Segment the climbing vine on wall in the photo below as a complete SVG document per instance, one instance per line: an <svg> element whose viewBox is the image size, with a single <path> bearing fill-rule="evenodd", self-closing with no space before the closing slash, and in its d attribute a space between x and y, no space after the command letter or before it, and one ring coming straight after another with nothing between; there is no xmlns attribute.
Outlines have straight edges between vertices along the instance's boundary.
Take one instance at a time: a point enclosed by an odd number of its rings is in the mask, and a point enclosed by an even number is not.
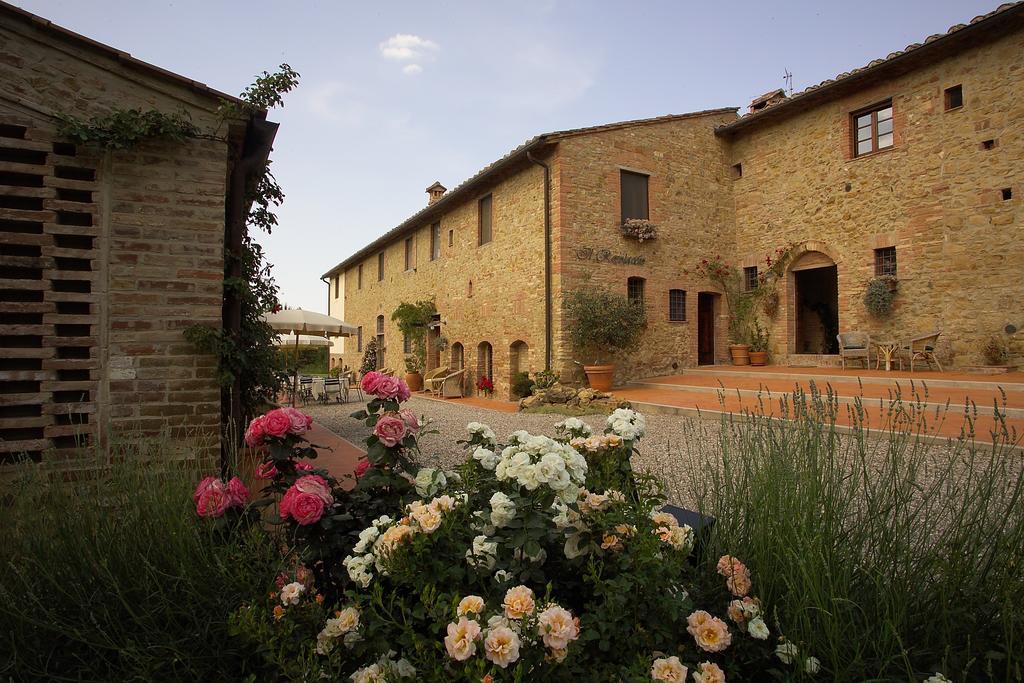
<svg viewBox="0 0 1024 683"><path fill-rule="evenodd" d="M260 411L263 404L273 396L283 376L274 344L275 332L261 319L264 314L279 307L277 286L271 274L272 267L250 229L243 234L241 252L236 254L225 248L226 274L234 264L240 265L240 277L225 277L224 288L238 296L241 306L241 327L236 339L219 328L195 325L184 330L185 337L203 351L217 355L219 378L223 386L230 387L239 379L243 414L250 416ZM119 109L106 115L83 119L64 113L58 114L58 134L76 143L113 151L129 149L143 142L155 140L181 143L192 137L228 141L221 130L228 121L253 117L268 109L283 105L283 96L298 86L299 74L286 63L273 73L263 72L240 96L241 102L222 101L218 109L220 121L216 130L205 132L193 124L186 113L165 113L157 110ZM284 193L271 172L269 160L246 189L246 202L250 207L246 222L248 226L269 233L279 223L274 209L284 201Z"/></svg>

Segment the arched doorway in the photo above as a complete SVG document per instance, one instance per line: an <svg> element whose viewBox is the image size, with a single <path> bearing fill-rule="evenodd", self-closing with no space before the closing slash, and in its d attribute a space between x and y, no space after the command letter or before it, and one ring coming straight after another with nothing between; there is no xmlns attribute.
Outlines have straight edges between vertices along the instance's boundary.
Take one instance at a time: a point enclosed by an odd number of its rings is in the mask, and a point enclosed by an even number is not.
<svg viewBox="0 0 1024 683"><path fill-rule="evenodd" d="M477 348L477 358L476 379L478 380L482 377L488 377L493 383L494 379L493 374L493 352L492 345L488 342L484 341L479 344Z"/></svg>
<svg viewBox="0 0 1024 683"><path fill-rule="evenodd" d="M529 353L529 347L527 343L521 340L517 340L510 345L509 350L509 379L510 395L515 382L517 374L524 373L529 373L530 368Z"/></svg>
<svg viewBox="0 0 1024 683"><path fill-rule="evenodd" d="M460 342L454 342L451 347L451 355L450 364L452 371L457 371L465 368L464 357L464 345Z"/></svg>
<svg viewBox="0 0 1024 683"><path fill-rule="evenodd" d="M822 251L808 250L795 259L789 269L790 307L792 354L838 354L839 310L838 287L838 268L833 259Z"/></svg>

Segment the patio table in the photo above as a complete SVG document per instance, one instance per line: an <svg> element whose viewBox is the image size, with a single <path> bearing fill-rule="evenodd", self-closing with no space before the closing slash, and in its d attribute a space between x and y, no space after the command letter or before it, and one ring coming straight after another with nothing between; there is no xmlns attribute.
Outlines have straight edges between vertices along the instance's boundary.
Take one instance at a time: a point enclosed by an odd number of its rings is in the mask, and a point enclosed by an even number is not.
<svg viewBox="0 0 1024 683"><path fill-rule="evenodd" d="M899 351L900 345L899 340L886 339L871 342L876 348L876 368L879 361L884 358L886 371L890 371L893 357Z"/></svg>

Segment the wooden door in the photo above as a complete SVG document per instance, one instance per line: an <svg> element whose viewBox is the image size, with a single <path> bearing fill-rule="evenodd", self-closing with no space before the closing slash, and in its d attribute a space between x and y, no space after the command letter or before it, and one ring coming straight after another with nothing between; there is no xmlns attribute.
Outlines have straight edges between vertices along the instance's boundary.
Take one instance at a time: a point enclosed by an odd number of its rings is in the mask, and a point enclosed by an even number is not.
<svg viewBox="0 0 1024 683"><path fill-rule="evenodd" d="M714 311L715 294L701 291L698 295L697 325L698 345L698 365L713 365L715 361L715 344Z"/></svg>

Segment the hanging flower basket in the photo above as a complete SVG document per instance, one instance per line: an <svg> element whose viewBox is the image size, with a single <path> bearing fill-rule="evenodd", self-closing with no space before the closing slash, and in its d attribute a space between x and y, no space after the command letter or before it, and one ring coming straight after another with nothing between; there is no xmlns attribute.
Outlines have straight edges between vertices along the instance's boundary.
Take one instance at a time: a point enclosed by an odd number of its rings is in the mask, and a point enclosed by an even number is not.
<svg viewBox="0 0 1024 683"><path fill-rule="evenodd" d="M621 226L621 231L624 236L642 242L657 238L657 226L646 219L627 219Z"/></svg>

